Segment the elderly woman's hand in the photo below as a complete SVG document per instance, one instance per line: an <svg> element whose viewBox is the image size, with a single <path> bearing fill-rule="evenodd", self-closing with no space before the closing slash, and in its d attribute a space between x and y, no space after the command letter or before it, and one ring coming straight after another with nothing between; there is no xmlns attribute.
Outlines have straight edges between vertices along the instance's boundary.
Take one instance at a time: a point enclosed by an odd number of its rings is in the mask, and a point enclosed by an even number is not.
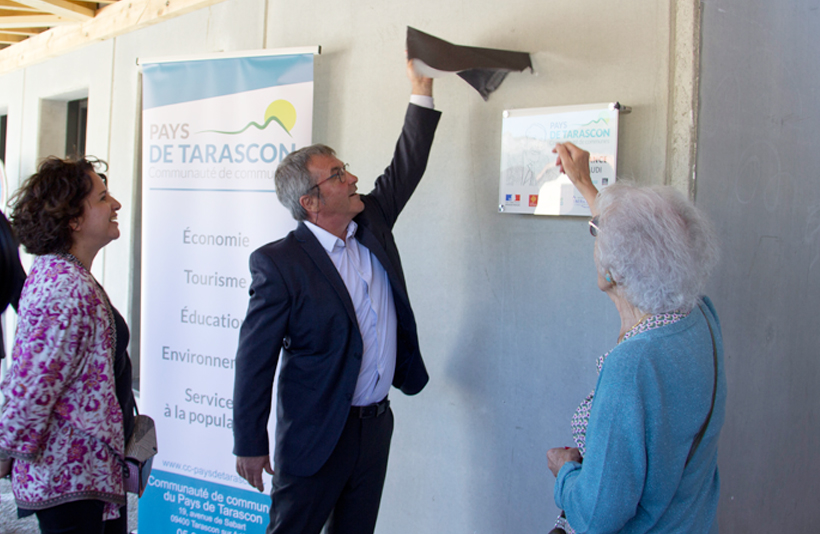
<svg viewBox="0 0 820 534"><path fill-rule="evenodd" d="M572 182L585 198L591 209L593 215L597 215L596 202L598 190L593 184L590 176L589 159L590 155L588 151L582 149L570 142L556 143L553 153L557 154L556 164L562 172L568 176Z"/></svg>
<svg viewBox="0 0 820 534"><path fill-rule="evenodd" d="M547 452L548 466L553 475L556 476L564 464L569 461L581 463L582 459L578 448L560 447L551 449Z"/></svg>

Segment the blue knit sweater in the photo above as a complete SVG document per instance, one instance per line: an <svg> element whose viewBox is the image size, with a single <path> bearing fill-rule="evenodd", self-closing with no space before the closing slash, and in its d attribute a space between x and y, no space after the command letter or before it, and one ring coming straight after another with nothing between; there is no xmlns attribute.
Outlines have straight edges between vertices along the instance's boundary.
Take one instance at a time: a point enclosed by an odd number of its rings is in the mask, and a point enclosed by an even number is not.
<svg viewBox="0 0 820 534"><path fill-rule="evenodd" d="M709 318L714 333L718 356L718 382L716 400L710 424L691 462L685 466L692 442L706 418L711 404L714 376L712 340L704 315L697 307L685 318L675 323L638 334L626 340L611 351L599 376L586 436L586 454L582 463L567 462L558 473L554 496L556 505L565 511L568 521L579 534L613 532L638 533L709 532L716 514L719 492L717 461L718 439L724 420L726 393L721 332L716 313L710 300L704 296L701 308Z"/></svg>

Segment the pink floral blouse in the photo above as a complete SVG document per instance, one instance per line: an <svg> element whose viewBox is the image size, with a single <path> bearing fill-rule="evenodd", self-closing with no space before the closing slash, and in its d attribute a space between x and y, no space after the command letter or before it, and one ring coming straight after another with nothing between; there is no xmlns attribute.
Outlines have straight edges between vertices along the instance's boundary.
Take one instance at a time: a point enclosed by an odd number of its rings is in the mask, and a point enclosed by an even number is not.
<svg viewBox="0 0 820 534"><path fill-rule="evenodd" d="M12 485L18 506L25 509L40 510L72 501L94 499L106 501L104 520L119 517L118 508L125 503L121 458L123 453L123 416L115 393L114 364L116 333L111 307L102 289L83 265L70 256L45 255L36 257L21 296L18 323L10 370L0 386L6 401L0 416L0 452L15 458L12 476Z"/></svg>

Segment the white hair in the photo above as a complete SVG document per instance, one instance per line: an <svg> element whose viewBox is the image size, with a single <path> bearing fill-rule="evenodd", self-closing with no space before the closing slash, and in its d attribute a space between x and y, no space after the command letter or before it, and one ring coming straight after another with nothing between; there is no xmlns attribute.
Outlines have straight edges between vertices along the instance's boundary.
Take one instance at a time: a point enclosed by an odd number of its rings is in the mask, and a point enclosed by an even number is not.
<svg viewBox="0 0 820 534"><path fill-rule="evenodd" d="M603 277L608 271L615 283L621 287L630 303L647 313L662 313L680 310L688 312L696 305L709 275L716 264L719 256L719 249L714 231L706 216L677 190L668 186L641 187L619 182L602 190L598 195L599 231L596 243L598 270Z"/></svg>

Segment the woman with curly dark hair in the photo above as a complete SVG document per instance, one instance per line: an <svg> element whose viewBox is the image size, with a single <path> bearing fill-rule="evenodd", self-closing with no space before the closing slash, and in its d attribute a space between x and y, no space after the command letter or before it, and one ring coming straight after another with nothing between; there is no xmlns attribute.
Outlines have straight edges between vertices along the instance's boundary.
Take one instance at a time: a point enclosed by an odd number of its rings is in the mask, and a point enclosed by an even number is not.
<svg viewBox="0 0 820 534"><path fill-rule="evenodd" d="M126 533L127 527L122 465L124 445L133 428L133 396L131 392L131 364L126 351L129 338L128 327L90 271L97 252L120 235L116 216L121 204L108 193L104 176L96 171L106 165L96 160L71 161L52 157L45 160L12 198L11 224L26 251L36 256L20 296L18 325L12 353L13 364L0 387L5 398L0 421L0 455L13 459L12 484L20 516L37 514L42 533Z"/></svg>

